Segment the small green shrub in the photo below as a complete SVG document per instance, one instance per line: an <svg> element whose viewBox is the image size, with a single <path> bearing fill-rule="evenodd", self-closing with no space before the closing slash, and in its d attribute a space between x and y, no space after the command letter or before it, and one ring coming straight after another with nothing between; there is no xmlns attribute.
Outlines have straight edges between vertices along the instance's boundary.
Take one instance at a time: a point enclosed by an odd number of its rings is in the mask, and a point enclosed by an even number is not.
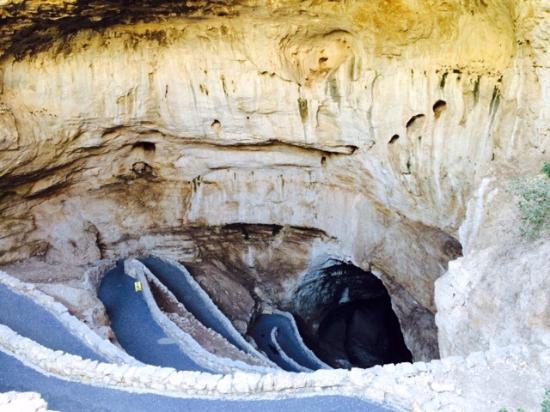
<svg viewBox="0 0 550 412"><path fill-rule="evenodd" d="M541 412L550 412L550 389L546 389L545 392L545 396L541 404ZM508 412L507 408L502 408L497 412ZM519 408L515 411L518 412L525 412L523 408Z"/></svg>
<svg viewBox="0 0 550 412"><path fill-rule="evenodd" d="M545 163L543 170L544 175L532 177L525 177L513 181L510 186L510 191L515 195L517 200L516 204L520 214L521 221L520 232L523 237L530 239L535 239L550 228L550 163Z"/></svg>
<svg viewBox="0 0 550 412"><path fill-rule="evenodd" d="M545 396L541 404L541 412L550 412L550 389L546 389L545 394Z"/></svg>

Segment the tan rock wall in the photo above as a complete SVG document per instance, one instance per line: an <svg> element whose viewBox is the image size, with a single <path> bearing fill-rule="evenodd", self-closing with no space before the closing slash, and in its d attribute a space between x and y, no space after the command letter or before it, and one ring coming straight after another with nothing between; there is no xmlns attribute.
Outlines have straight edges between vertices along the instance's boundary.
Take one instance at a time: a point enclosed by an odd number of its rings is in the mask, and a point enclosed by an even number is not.
<svg viewBox="0 0 550 412"><path fill-rule="evenodd" d="M198 261L209 253L192 230L235 223L291 226L296 230L313 229L315 239L299 252L298 264L288 268L273 257L296 249L284 236L261 237L270 247L261 250L243 241L229 260L248 262L250 267L273 267L271 272L250 269L250 279L265 286L271 273L285 270L294 282L307 268L307 263L327 254L351 259L363 268L373 267L402 286L417 304L435 313L433 282L446 271L448 260L457 257L458 247L449 236L457 237L470 202L485 177L510 176L539 169L550 148L549 132L548 11L547 1L381 1L237 2L214 5L199 1L169 17L170 2L159 2L147 10L137 1L135 9L79 8L74 1L49 1L39 10L34 2L1 2L3 56L0 67L0 263L6 264L34 256L52 263L84 263L154 249L186 261ZM482 249L492 242L488 234L469 226L470 246ZM279 300L289 299L294 286L292 282L266 286ZM231 267L219 264L230 283ZM273 256L264 250L279 250Z"/></svg>

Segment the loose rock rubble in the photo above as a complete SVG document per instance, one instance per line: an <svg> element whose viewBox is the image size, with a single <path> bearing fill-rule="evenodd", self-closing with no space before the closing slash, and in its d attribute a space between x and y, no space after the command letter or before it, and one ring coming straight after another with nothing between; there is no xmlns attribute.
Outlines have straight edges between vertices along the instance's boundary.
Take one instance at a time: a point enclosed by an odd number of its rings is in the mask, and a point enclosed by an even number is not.
<svg viewBox="0 0 550 412"><path fill-rule="evenodd" d="M165 391L176 396L284 396L290 394L341 393L383 401L405 410L491 411L505 408L537 411L549 378L550 325L548 321L550 268L548 236L530 243L519 238L515 198L506 190L513 178L538 174L550 151L550 5L548 0L345 1L156 1L0 0L0 266L15 276L37 285L21 284L0 272L0 280L48 309L72 332L114 363L101 364L50 351L0 328L1 349L47 372L90 383L111 385L137 391ZM141 365L108 342L109 328L95 291L104 268L117 259L156 253L184 262L240 332L246 331L254 314L264 309L291 308L299 282L319 263L334 256L378 275L388 289L407 345L417 363L348 371L320 371L310 374L269 373L195 374ZM58 297L70 310L49 298L45 293ZM90 325L85 328L73 314Z"/></svg>
<svg viewBox="0 0 550 412"><path fill-rule="evenodd" d="M4 393L0 393L0 410L4 412L55 412L48 409L47 404L38 393L28 392L6 392Z"/></svg>

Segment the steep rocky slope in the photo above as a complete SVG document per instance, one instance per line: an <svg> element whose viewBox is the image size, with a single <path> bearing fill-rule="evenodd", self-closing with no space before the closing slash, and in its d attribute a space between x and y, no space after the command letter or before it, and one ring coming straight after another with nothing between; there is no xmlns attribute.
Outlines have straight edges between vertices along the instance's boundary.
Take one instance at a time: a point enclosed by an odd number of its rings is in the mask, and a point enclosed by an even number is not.
<svg viewBox="0 0 550 412"><path fill-rule="evenodd" d="M380 276L388 288L407 343L416 360L425 360L444 355L467 353L501 343L548 342L549 325L540 309L550 304L542 292L549 287L548 239L526 244L518 237L512 197L504 190L512 177L538 171L550 150L549 4L547 0L313 1L189 1L89 2L1 0L0 5L0 262L12 273L36 280L79 278L85 266L98 260L155 252L186 262L243 332L255 310L266 307L290 308L302 278L329 257L349 261ZM440 280L449 262L464 254Z"/></svg>

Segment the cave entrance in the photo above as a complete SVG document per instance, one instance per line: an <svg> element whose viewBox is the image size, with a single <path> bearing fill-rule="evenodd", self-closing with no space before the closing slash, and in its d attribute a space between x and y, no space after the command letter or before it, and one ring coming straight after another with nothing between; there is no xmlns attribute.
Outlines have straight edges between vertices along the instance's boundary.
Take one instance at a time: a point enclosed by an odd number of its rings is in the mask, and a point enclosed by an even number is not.
<svg viewBox="0 0 550 412"><path fill-rule="evenodd" d="M388 363L412 362L412 355L405 343L398 319L392 308L391 298L382 281L373 274L348 263L331 260L320 269L308 274L296 292L294 313L297 319L300 330L307 342L321 359L331 366L338 368L360 367L365 368Z"/></svg>
<svg viewBox="0 0 550 412"><path fill-rule="evenodd" d="M410 362L413 358L404 341L397 318L391 307L391 302L388 296L340 304L332 309L320 323L317 343L319 355L326 362L336 367L346 367L355 366L365 368L388 363Z"/></svg>

